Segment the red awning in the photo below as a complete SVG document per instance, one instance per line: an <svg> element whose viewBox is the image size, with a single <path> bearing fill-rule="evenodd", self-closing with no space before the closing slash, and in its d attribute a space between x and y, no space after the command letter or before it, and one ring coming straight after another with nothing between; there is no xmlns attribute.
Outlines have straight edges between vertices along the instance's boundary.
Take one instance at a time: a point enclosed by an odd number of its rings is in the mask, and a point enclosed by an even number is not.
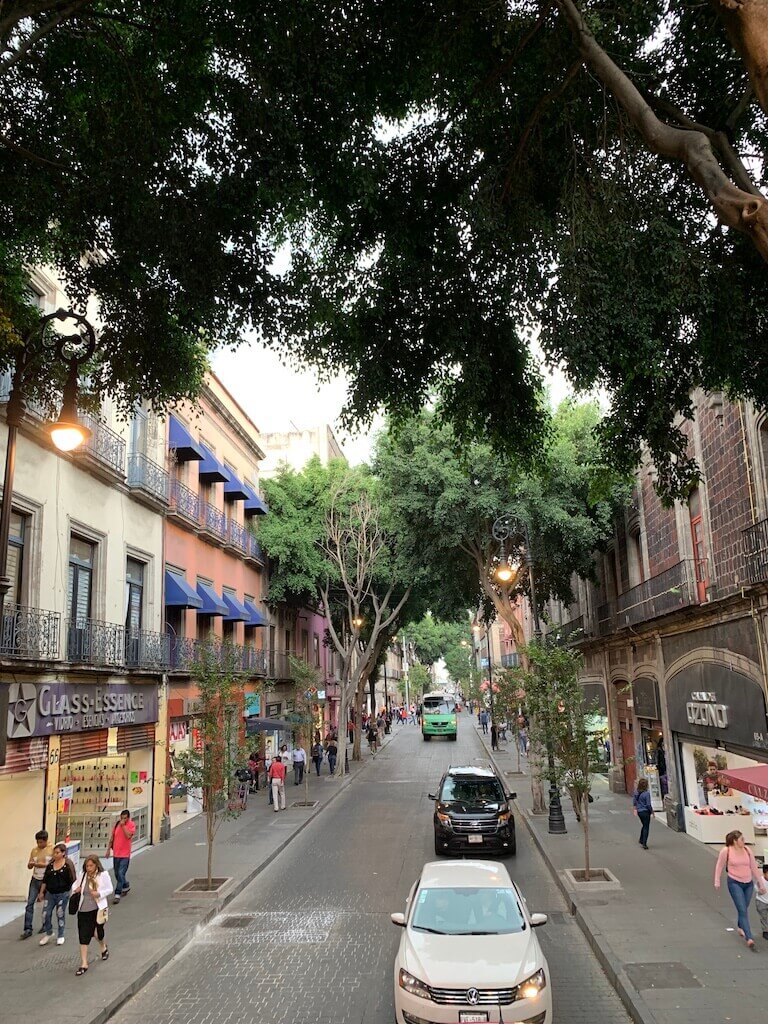
<svg viewBox="0 0 768 1024"><path fill-rule="evenodd" d="M720 771L719 776L728 786L740 792L745 793L758 799L768 801L768 763L750 768Z"/></svg>

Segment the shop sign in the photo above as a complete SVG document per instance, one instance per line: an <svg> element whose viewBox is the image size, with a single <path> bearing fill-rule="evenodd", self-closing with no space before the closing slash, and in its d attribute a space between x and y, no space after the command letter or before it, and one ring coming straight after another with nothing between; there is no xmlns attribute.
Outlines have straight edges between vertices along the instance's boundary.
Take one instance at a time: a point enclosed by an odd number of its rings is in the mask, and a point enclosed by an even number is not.
<svg viewBox="0 0 768 1024"><path fill-rule="evenodd" d="M245 701L244 716L247 717L260 715L261 703L261 695L258 693L245 693Z"/></svg>
<svg viewBox="0 0 768 1024"><path fill-rule="evenodd" d="M157 686L122 684L101 685L90 683L76 684L56 682L48 684L11 683L7 721L7 734L9 738L19 738L73 733L125 725L153 723L158 720L158 699Z"/></svg>
<svg viewBox="0 0 768 1024"><path fill-rule="evenodd" d="M169 732L169 737L172 742L178 742L186 740L188 736L188 723L185 721L174 721L170 723Z"/></svg>
<svg viewBox="0 0 768 1024"><path fill-rule="evenodd" d="M670 727L676 733L691 735L698 738L729 743L747 748L768 749L766 738L768 731L765 700L761 686L753 679L722 664L709 662L695 664L678 673L667 682L666 690Z"/></svg>
<svg viewBox="0 0 768 1024"><path fill-rule="evenodd" d="M266 704L266 717L272 719L277 718L280 714L282 703L274 703L272 704Z"/></svg>

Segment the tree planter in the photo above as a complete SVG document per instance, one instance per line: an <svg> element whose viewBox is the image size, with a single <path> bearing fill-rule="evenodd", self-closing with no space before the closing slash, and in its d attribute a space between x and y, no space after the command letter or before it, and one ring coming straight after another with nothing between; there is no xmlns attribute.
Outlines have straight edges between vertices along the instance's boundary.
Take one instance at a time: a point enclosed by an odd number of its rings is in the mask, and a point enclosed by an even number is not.
<svg viewBox="0 0 768 1024"><path fill-rule="evenodd" d="M197 877L190 879L172 893L174 898L215 898L221 895L232 881L232 877L212 877L209 889L207 877Z"/></svg>
<svg viewBox="0 0 768 1024"><path fill-rule="evenodd" d="M616 891L622 888L620 881L610 870L603 868L591 868L589 882L585 877L585 871L582 867L578 869L565 869L563 873L566 886L570 889L577 892L601 892Z"/></svg>

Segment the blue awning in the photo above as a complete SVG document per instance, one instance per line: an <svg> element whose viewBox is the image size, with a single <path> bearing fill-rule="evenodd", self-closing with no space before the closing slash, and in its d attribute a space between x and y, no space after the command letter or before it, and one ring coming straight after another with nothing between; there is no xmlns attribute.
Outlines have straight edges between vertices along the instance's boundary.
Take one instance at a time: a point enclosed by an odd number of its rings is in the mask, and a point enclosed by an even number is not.
<svg viewBox="0 0 768 1024"><path fill-rule="evenodd" d="M224 602L229 612L224 616L224 621L229 622L235 622L240 621L248 623L250 619L250 614L243 604L234 596L224 591L222 595Z"/></svg>
<svg viewBox="0 0 768 1024"><path fill-rule="evenodd" d="M169 607L192 608L202 608L203 601L182 575L170 570L165 570L165 605Z"/></svg>
<svg viewBox="0 0 768 1024"><path fill-rule="evenodd" d="M204 444L200 443L199 446L202 452L203 458L199 465L199 477L202 481L211 483L218 482L228 482L230 479L230 475L225 468L214 456Z"/></svg>
<svg viewBox="0 0 768 1024"><path fill-rule="evenodd" d="M198 608L198 614L226 617L228 613L228 608L221 597L217 594L213 586L198 581L197 586L197 593L202 600L202 606Z"/></svg>
<svg viewBox="0 0 768 1024"><path fill-rule="evenodd" d="M256 607L253 602L246 600L244 602L244 606L249 615L249 619L245 622L247 626L264 626L268 625L268 621Z"/></svg>
<svg viewBox="0 0 768 1024"><path fill-rule="evenodd" d="M268 510L268 506L262 501L253 489L248 484L244 484L244 487L247 492L247 497L244 506L244 513L251 515L260 515L267 514Z"/></svg>
<svg viewBox="0 0 768 1024"><path fill-rule="evenodd" d="M224 501L230 501L247 500L250 496L245 484L240 481L237 477L230 473L230 481L224 484Z"/></svg>
<svg viewBox="0 0 768 1024"><path fill-rule="evenodd" d="M169 422L169 449L173 449L176 454L177 461L184 462L195 460L202 461L204 456L200 446L192 437L185 427L175 416L171 415Z"/></svg>

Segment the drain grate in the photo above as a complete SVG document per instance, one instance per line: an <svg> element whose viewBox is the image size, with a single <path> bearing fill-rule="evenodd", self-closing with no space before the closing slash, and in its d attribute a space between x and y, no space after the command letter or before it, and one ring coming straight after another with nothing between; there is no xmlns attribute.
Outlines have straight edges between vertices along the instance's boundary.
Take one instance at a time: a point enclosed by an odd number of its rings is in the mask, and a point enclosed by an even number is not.
<svg viewBox="0 0 768 1024"><path fill-rule="evenodd" d="M306 802L302 801L297 801L290 804L291 808L300 808L311 809L319 806L319 801L310 801Z"/></svg>
<svg viewBox="0 0 768 1024"><path fill-rule="evenodd" d="M249 916L241 916L233 915L225 918L219 923L219 927L224 928L245 928L250 926L253 922L253 918Z"/></svg>

